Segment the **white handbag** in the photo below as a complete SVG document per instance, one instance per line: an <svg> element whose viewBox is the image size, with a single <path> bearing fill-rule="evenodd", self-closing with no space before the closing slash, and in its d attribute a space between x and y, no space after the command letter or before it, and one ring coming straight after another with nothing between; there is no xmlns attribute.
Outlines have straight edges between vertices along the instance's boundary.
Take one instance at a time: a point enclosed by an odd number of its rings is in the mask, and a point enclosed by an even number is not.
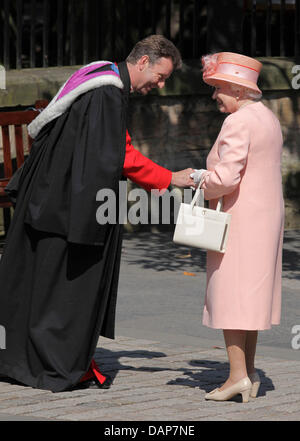
<svg viewBox="0 0 300 441"><path fill-rule="evenodd" d="M205 208L204 203L204 191L200 189L201 181L190 204L185 203L181 203L179 210L174 233L173 240L176 243L188 246L196 247L216 251L221 253L225 253L231 217L231 215L221 211L222 201L222 197L218 202L216 210ZM199 205L195 205L199 198L200 200Z"/></svg>

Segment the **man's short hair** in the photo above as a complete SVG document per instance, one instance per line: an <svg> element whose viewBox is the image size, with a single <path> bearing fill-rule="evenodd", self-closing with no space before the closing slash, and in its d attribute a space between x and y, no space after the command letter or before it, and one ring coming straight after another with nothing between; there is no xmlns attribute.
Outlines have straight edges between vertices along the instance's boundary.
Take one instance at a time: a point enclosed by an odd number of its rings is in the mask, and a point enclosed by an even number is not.
<svg viewBox="0 0 300 441"><path fill-rule="evenodd" d="M181 54L172 42L161 35L152 35L143 39L136 44L126 59L127 62L131 64L136 64L137 62L142 56L147 55L151 64L155 64L158 60L158 59L163 57L167 58L171 58L173 65L174 70L181 68L182 64Z"/></svg>

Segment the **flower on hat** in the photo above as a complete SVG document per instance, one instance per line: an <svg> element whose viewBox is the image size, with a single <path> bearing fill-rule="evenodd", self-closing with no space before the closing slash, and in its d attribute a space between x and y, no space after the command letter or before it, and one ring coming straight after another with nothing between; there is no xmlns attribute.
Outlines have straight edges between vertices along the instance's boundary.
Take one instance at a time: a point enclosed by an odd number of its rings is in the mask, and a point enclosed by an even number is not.
<svg viewBox="0 0 300 441"><path fill-rule="evenodd" d="M216 72L218 63L217 61L218 59L218 53L215 54L203 56L201 60L202 62L203 70L202 68L203 73L203 77L209 76L214 74Z"/></svg>

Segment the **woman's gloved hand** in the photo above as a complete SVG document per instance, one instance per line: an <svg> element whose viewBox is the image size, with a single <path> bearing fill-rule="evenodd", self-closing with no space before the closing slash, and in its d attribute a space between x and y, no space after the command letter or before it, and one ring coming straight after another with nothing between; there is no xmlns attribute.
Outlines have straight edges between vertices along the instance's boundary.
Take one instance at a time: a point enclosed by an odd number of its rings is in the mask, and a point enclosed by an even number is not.
<svg viewBox="0 0 300 441"><path fill-rule="evenodd" d="M199 184L201 180L203 173L207 171L206 169L195 169L193 173L190 174L190 176L194 181L195 184Z"/></svg>

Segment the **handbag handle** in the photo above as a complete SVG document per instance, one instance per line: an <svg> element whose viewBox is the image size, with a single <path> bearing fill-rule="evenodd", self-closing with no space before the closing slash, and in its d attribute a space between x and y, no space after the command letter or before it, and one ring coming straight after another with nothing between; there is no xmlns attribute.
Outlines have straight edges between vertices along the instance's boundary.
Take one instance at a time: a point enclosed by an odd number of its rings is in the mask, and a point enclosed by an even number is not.
<svg viewBox="0 0 300 441"><path fill-rule="evenodd" d="M191 208L193 209L196 202L199 198L200 202L199 205L196 206L204 207L204 190L200 188L204 180L203 177L199 183L194 196L191 203ZM216 208L217 209L215 210L220 212L222 207L222 198L223 197L219 198L218 203ZM199 197L200 196L202 197Z"/></svg>

